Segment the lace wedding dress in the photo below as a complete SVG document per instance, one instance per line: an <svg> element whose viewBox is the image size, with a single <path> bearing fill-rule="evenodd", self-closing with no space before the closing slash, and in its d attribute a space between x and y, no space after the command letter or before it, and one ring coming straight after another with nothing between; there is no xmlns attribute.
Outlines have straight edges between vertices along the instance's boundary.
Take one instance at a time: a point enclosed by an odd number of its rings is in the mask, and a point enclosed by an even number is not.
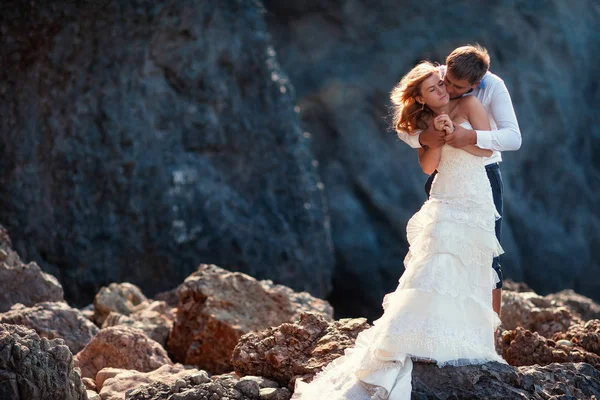
<svg viewBox="0 0 600 400"><path fill-rule="evenodd" d="M442 150L438 173L433 181L430 198L407 223L407 236L410 247L404 262L405 270L395 291L386 295L383 300L384 313L370 328L360 333L353 347L345 350L345 354L330 363L309 383L297 380L293 400L340 400L411 399L411 386L412 358L434 360L438 366L480 364L491 361L506 362L495 352L494 333L500 322L492 307L492 290L499 278L491 267L493 257L503 253L494 231L495 221L499 216L493 203L491 188L485 169L485 158L445 145Z"/></svg>

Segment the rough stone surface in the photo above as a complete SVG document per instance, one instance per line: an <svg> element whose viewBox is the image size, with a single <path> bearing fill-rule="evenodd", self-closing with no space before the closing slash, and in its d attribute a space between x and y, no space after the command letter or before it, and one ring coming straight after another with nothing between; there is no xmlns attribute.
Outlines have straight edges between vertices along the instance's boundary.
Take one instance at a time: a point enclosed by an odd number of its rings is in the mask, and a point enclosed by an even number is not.
<svg viewBox="0 0 600 400"><path fill-rule="evenodd" d="M38 2L4 0L0 20L0 222L12 231L14 246L27 260L34 260L62 280L68 301L80 307L90 302L100 287L112 282L133 282L149 295L177 286L202 262L210 262L325 297L330 290L333 254L322 190L310 144L304 136L294 109L294 90L277 61L259 3L252 0L198 2L141 0L133 2L98 2L94 0Z"/></svg>
<svg viewBox="0 0 600 400"><path fill-rule="evenodd" d="M600 305L588 297L579 294L570 289L568 289L563 291L545 296L548 299L552 301L556 304L559 304L570 309L572 313L578 315L585 321L596 319L600 319Z"/></svg>
<svg viewBox="0 0 600 400"><path fill-rule="evenodd" d="M75 365L81 369L82 376L86 377L95 378L98 371L106 367L129 369L145 372L154 370L165 364L172 364L165 350L156 342L148 337L140 330L124 326L116 326L107 328L101 330L84 349L74 356Z"/></svg>
<svg viewBox="0 0 600 400"><path fill-rule="evenodd" d="M600 356L600 320L591 320L585 323L573 325L565 332L557 333L554 335L553 339L557 341L562 340L569 340L574 344L588 351L596 354Z"/></svg>
<svg viewBox="0 0 600 400"><path fill-rule="evenodd" d="M73 364L73 357L68 347L59 339L49 340L45 338L40 338L36 332L23 326L0 323L0 399L7 400L86 400L86 389L82 382L81 377Z"/></svg>
<svg viewBox="0 0 600 400"><path fill-rule="evenodd" d="M38 265L34 262L24 264L19 256L12 248L11 240L6 229L0 224L0 313L7 311L14 305L20 303L27 306L31 306L37 303L47 301L55 302L63 301L63 288L55 277L49 274L42 272ZM0 145L0 159L2 153Z"/></svg>
<svg viewBox="0 0 600 400"><path fill-rule="evenodd" d="M452 367L438 368L436 366L416 363L414 367L412 400L440 400L461 399L484 400L573 400L600 398L600 371L585 363L565 364L552 364L545 366L530 366L517 368L498 363L490 363L479 366Z"/></svg>
<svg viewBox="0 0 600 400"><path fill-rule="evenodd" d="M94 299L94 311L93 320L101 327L104 321L111 312L115 312L123 315L127 315L131 314L134 307L148 300L142 292L140 288L130 283L112 283L106 287L102 287L96 295Z"/></svg>
<svg viewBox="0 0 600 400"><path fill-rule="evenodd" d="M425 202L424 183L427 177L420 171L416 152L389 132L389 91L414 64L423 59L442 62L454 47L476 41L488 48L491 58L491 70L506 81L524 138L520 151L503 153L504 203L502 264L506 277L525 282L542 295L569 288L600 301L600 210L596 201L600 188L600 126L595 123L600 95L597 84L600 49L600 36L597 31L600 9L596 0L569 1L551 0L542 4L524 0L493 2L463 2L408 0L358 0L350 2L265 0L266 18L279 59L296 89L298 110L302 128L312 137L312 145L325 186L337 264L333 281L334 291L328 299L336 310L336 318L363 316L373 319L380 313L383 295L395 289L407 248L405 228L409 218Z"/></svg>
<svg viewBox="0 0 600 400"><path fill-rule="evenodd" d="M205 371L201 371L194 375L190 375L178 380L174 384L154 383L126 392L125 400L189 400L208 399L212 400L225 399L248 400L290 400L291 392L286 388L280 388L277 383L260 377L247 376L242 378L231 373L213 376L209 378Z"/></svg>
<svg viewBox="0 0 600 400"><path fill-rule="evenodd" d="M10 311L0 314L0 323L23 325L36 331L40 337L44 337L49 339L62 338L73 354L78 353L94 336L100 330L92 322L85 318L79 310L69 307L65 302L43 302L31 307L26 307L20 304L12 307Z"/></svg>
<svg viewBox="0 0 600 400"><path fill-rule="evenodd" d="M502 309L501 318L504 329L511 330L521 327L532 332L536 332L545 337L550 338L557 332L565 332L571 325L582 322L582 319L568 308L550 299L540 296L533 292L521 292L505 291L502 295Z"/></svg>
<svg viewBox="0 0 600 400"><path fill-rule="evenodd" d="M286 287L274 284L270 281L259 281L245 274L225 270L214 265L203 264L181 284L178 290L179 299L176 320L168 341L168 349L178 362L195 365L212 373L222 373L231 371L230 359L234 348L243 334L297 320L302 312L311 311L320 313L331 320L333 313L332 307L325 301L315 298L306 293L296 293Z"/></svg>
<svg viewBox="0 0 600 400"><path fill-rule="evenodd" d="M102 326L103 328L111 326L124 325L133 327L143 331L146 335L166 348L166 343L175 318L175 310L163 301L145 301L131 309L131 314L128 316L115 312L111 312L106 318Z"/></svg>
<svg viewBox="0 0 600 400"><path fill-rule="evenodd" d="M235 371L241 374L262 376L277 381L283 386L287 386L293 389L293 384L297 378L305 379L313 375L334 359L342 355L345 349L353 345L357 335L369 326L364 318L352 319L344 319L330 323L320 315L305 312L297 323L285 323L257 333L250 333L243 336L234 350L232 357L232 363Z"/></svg>
<svg viewBox="0 0 600 400"><path fill-rule="evenodd" d="M566 340L564 342L547 339L535 332L531 332L518 326L515 330L504 331L502 334L502 357L510 364L514 366L524 366L537 364L541 365L545 365L553 363L563 363L584 362L600 369L600 356L585 349L584 347Z"/></svg>
<svg viewBox="0 0 600 400"><path fill-rule="evenodd" d="M125 394L128 390L135 389L141 386L158 382L163 384L170 385L187 376L205 373L195 369L187 368L180 364L173 365L164 365L153 371L144 373L138 371L113 368L105 368L99 371L96 377L96 381L98 385L98 392L103 400L121 400L125 399ZM210 379L206 376L206 380Z"/></svg>

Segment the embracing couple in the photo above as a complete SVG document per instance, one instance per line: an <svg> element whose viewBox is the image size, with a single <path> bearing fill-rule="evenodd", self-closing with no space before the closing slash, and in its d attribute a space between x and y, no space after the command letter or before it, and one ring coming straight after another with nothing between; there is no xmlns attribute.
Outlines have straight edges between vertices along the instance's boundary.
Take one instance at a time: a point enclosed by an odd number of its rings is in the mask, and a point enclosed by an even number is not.
<svg viewBox="0 0 600 400"><path fill-rule="evenodd" d="M383 314L371 327L358 335L354 346L345 350L345 354L331 362L309 383L297 380L293 399L401 400L411 398L412 361L435 363L439 366L481 364L492 361L506 363L495 351L494 333L500 322L502 275L497 257L503 252L499 242L502 208L501 151L516 150L521 146L521 136L509 93L503 81L489 71L489 54L481 46L465 46L456 49L447 57L445 67L423 62L409 71L392 90L391 99L394 109L394 127L400 138L418 151L418 160L424 172L431 175L425 186L429 198L407 224L408 253L404 262L405 270L395 291L386 295L383 300Z"/></svg>

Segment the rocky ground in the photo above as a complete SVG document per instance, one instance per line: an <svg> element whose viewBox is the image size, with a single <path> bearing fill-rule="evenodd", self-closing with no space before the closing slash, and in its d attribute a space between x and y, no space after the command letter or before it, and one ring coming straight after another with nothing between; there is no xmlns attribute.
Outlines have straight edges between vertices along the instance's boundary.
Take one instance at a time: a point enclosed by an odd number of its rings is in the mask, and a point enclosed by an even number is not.
<svg viewBox="0 0 600 400"><path fill-rule="evenodd" d="M24 264L13 249L7 231L0 226L0 338L0 400L198 400L203 399L288 400L291 396L296 378L309 380L329 362L342 354L369 325L365 318L333 320L333 308L325 301L268 281L260 281L241 273L228 271L213 265L202 265L179 286L152 299L147 298L138 287L126 282L113 283L97 292L93 303L82 309L73 308L62 299L62 288L55 278L42 272L35 263ZM504 293L502 323L497 336L497 349L510 365L495 363L478 366L437 368L433 365L416 363L413 373L413 399L600 399L600 305L569 290L546 296L537 295L525 285L508 281Z"/></svg>

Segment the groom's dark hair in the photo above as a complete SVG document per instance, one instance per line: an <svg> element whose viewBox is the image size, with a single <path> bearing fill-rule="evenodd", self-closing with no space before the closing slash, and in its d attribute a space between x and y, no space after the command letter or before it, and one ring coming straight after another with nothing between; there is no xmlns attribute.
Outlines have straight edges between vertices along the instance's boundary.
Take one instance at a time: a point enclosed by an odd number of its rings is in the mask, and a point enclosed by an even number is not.
<svg viewBox="0 0 600 400"><path fill-rule="evenodd" d="M446 65L453 77L459 80L468 80L471 85L473 85L480 81L488 70L490 65L490 58L487 50L483 47L477 44L478 45L468 45L456 48L446 57Z"/></svg>

